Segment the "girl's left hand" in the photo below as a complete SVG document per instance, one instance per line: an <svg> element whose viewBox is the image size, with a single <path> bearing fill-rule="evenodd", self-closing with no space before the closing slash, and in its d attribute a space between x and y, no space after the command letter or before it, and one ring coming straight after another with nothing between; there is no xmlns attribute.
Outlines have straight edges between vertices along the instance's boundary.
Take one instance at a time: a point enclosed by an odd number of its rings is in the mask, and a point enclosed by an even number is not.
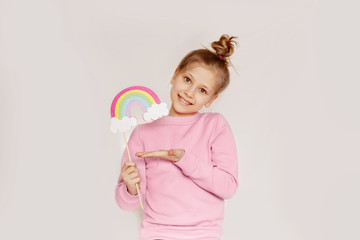
<svg viewBox="0 0 360 240"><path fill-rule="evenodd" d="M183 149L171 149L169 150L162 150L147 152L140 152L136 153L136 156L144 158L152 158L156 157L157 158L161 158L175 162L178 162L184 156L185 152L185 150Z"/></svg>

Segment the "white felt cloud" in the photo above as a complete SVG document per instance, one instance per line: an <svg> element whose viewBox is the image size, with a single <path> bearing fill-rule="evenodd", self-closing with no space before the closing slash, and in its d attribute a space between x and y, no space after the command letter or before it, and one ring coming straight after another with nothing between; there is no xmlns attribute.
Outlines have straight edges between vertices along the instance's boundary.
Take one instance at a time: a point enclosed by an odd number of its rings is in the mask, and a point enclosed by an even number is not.
<svg viewBox="0 0 360 240"><path fill-rule="evenodd" d="M155 120L163 116L164 116L168 115L169 111L167 108L167 107L166 103L162 102L159 104L155 103L151 104L153 105L146 110L148 111L143 114L143 119L148 122L148 121Z"/></svg>
<svg viewBox="0 0 360 240"><path fill-rule="evenodd" d="M111 131L114 133L118 132L116 131L123 132L124 132L131 129L132 126L136 126L137 125L137 121L135 117L128 118L127 115L120 120L119 119L115 117L111 118Z"/></svg>
<svg viewBox="0 0 360 240"><path fill-rule="evenodd" d="M146 110L148 111L143 114L143 119L148 122L160 118L160 117L168 115L169 111L167 107L166 103L162 102L159 104L155 103L150 107ZM119 120L119 119L115 117L111 118L111 130L114 134L118 131L120 132L124 132L131 129L131 127L135 126L137 125L137 121L135 117L130 118L126 116Z"/></svg>

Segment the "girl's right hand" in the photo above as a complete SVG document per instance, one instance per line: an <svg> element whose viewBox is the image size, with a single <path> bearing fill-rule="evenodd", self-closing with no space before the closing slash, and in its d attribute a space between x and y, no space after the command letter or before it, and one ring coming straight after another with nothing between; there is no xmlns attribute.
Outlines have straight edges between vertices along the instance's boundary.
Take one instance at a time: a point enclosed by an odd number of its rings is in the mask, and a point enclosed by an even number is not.
<svg viewBox="0 0 360 240"><path fill-rule="evenodd" d="M133 195L137 195L137 191L136 184L140 184L140 175L135 163L131 161L126 161L123 166L121 172L121 177L125 183L127 187L129 193Z"/></svg>

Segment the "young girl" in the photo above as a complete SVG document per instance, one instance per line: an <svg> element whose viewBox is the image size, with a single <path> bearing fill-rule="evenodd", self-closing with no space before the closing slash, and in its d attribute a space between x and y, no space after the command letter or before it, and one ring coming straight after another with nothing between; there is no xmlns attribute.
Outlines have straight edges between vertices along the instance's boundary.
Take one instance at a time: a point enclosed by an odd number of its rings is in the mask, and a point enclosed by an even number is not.
<svg viewBox="0 0 360 240"><path fill-rule="evenodd" d="M221 240L224 215L224 199L229 199L234 195L238 187L238 163L236 145L230 126L224 117L218 113L201 113L197 112L204 106L209 107L221 91L225 89L229 83L229 58L234 50L234 38L224 34L219 41L215 41L211 45L214 50L202 49L195 50L186 55L177 68L171 81L172 87L170 92L172 105L168 115L149 123L137 125L134 129L129 139L128 145L133 162L128 160L128 155L125 150L121 161L123 165L115 193L116 201L119 207L125 210L133 211L141 208L135 184L139 184L144 203L144 214L139 233L141 240L153 240L157 239L176 240L192 239L201 240Z"/></svg>

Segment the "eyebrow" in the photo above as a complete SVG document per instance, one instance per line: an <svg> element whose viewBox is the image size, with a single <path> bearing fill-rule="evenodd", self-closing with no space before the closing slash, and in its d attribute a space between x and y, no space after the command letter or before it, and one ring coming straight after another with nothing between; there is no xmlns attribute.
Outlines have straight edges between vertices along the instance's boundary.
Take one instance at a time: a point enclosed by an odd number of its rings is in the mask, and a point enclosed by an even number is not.
<svg viewBox="0 0 360 240"><path fill-rule="evenodd" d="M201 86L205 88L205 89L209 91L209 88L205 85L202 84ZM190 73L189 71L188 74L192 79L195 79Z"/></svg>

